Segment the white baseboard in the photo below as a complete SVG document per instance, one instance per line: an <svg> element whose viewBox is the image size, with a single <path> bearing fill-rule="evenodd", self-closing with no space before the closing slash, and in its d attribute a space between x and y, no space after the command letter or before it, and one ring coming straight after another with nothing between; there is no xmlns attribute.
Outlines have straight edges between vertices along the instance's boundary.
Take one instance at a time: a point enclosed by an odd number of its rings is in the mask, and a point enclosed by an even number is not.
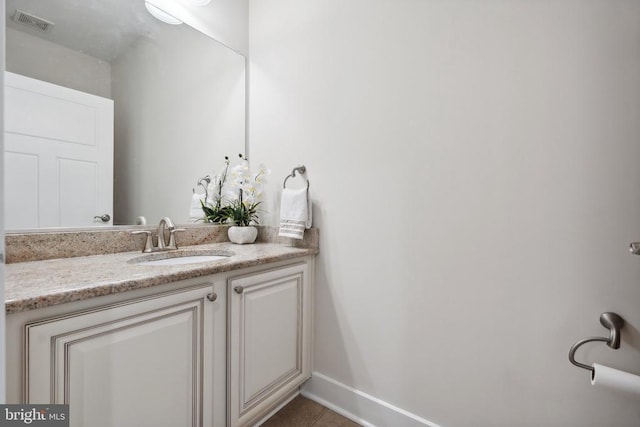
<svg viewBox="0 0 640 427"><path fill-rule="evenodd" d="M316 402L365 427L442 427L437 424L415 415L368 394L350 387L320 373L314 372L311 379L305 383L301 391L302 395Z"/></svg>

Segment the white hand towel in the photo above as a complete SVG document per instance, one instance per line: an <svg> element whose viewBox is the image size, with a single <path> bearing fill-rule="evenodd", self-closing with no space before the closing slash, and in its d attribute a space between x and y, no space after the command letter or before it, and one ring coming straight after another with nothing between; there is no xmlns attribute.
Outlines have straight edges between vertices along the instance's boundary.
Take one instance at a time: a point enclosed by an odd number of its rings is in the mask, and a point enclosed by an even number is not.
<svg viewBox="0 0 640 427"><path fill-rule="evenodd" d="M201 201L204 202L205 198L205 194L193 193L191 203L189 214L190 221L195 222L204 219L204 213L201 205Z"/></svg>
<svg viewBox="0 0 640 427"><path fill-rule="evenodd" d="M281 219L279 236L288 237L296 239L302 239L305 229L310 228L312 224L312 216L311 201L308 196L308 188L296 189L287 189L285 188L282 193L280 213Z"/></svg>

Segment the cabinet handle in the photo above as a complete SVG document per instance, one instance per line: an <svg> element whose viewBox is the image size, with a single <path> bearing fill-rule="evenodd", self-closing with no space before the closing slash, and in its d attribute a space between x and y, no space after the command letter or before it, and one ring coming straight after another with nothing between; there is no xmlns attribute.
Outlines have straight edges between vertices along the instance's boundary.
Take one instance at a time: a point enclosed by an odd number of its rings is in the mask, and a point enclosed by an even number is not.
<svg viewBox="0 0 640 427"><path fill-rule="evenodd" d="M206 296L209 301L212 302L216 301L218 296L217 297L217 293L214 292L207 294L207 296Z"/></svg>
<svg viewBox="0 0 640 427"><path fill-rule="evenodd" d="M235 288L234 286L234 291L238 294L242 294L244 292L244 288L241 286L236 286Z"/></svg>

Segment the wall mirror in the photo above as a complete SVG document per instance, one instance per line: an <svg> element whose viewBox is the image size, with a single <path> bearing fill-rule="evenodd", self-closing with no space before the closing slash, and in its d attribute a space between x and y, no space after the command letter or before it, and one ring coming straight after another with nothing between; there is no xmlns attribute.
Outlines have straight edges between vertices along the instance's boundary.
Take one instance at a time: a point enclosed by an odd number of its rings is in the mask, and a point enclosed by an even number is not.
<svg viewBox="0 0 640 427"><path fill-rule="evenodd" d="M245 57L186 24L170 25L152 17L142 0L6 0L5 147L5 218L7 231L15 230L135 224L138 217L144 216L149 224L156 224L163 216L169 216L177 223L188 223L192 192L199 178L221 167L225 156L245 152ZM106 187L101 182L106 171L113 171ZM104 154L110 137L114 143L110 153ZM111 206L100 201L112 195Z"/></svg>

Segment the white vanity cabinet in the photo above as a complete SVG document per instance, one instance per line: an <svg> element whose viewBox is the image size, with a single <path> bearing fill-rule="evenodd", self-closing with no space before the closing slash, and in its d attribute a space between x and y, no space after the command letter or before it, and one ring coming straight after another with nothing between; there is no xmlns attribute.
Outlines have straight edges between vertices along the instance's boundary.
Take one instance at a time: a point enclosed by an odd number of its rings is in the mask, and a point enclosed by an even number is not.
<svg viewBox="0 0 640 427"><path fill-rule="evenodd" d="M311 284L308 263L298 263L293 265L230 278L228 282L228 351L229 379L228 383L229 419L232 427L253 425L262 418L269 409L296 393L299 386L311 375Z"/></svg>
<svg viewBox="0 0 640 427"><path fill-rule="evenodd" d="M159 285L7 315L7 403L69 403L71 427L235 427L254 426L297 394L300 386L311 374L313 255Z"/></svg>
<svg viewBox="0 0 640 427"><path fill-rule="evenodd" d="M223 426L226 422L225 393L225 298L219 292L224 292L224 280L218 280L221 290L217 290L213 280L194 279L173 284L177 289L24 323L21 328L24 334L24 381L22 385L25 403L70 403L71 427L163 427Z"/></svg>

